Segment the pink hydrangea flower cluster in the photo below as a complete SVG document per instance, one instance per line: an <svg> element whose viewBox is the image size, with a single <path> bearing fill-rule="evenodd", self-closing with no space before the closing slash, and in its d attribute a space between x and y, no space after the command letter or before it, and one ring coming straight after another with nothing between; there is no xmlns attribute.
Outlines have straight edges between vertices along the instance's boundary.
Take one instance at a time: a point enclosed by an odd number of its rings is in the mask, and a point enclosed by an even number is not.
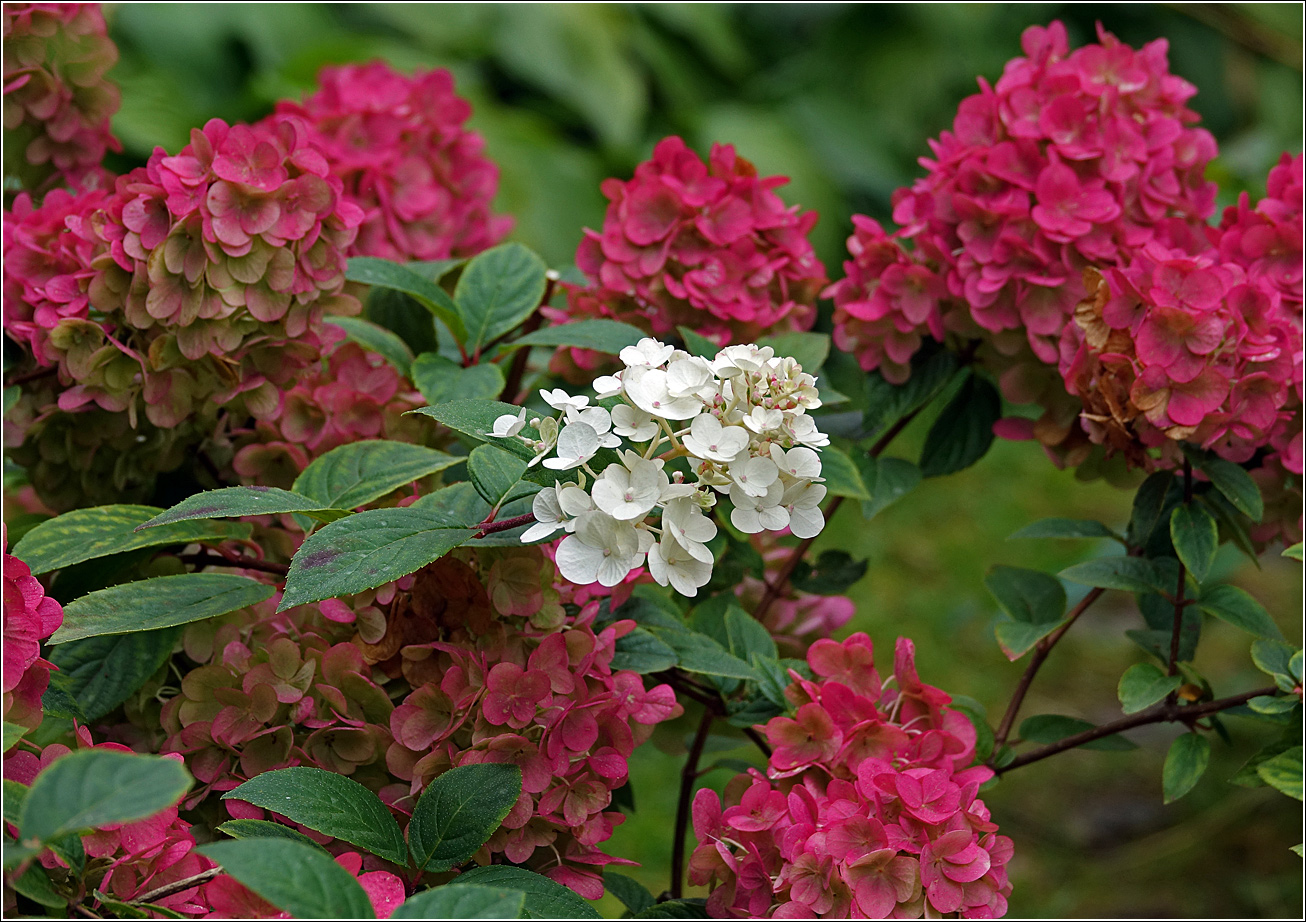
<svg viewBox="0 0 1306 922"><path fill-rule="evenodd" d="M41 699L49 683L49 673L55 666L40 656L40 642L54 633L63 623L63 611L58 602L45 594L45 589L22 560L8 554L7 528L4 532L3 581L3 719L33 729L41 723L43 713Z"/></svg>
<svg viewBox="0 0 1306 922"><path fill-rule="evenodd" d="M149 817L129 823L105 825L81 838L87 860L87 876L83 880L87 891L98 890L116 900L125 901L137 899L146 893L189 878L216 866L196 851L197 844L189 823L179 818L179 807L175 805ZM4 778L29 786L40 773L71 750L61 743L47 745L39 754L24 750L15 751L4 759ZM201 885L197 885L157 898L157 906L188 916L208 915L210 909ZM94 743L87 728L78 727L74 742L79 749L95 748L129 752L127 747L111 742ZM49 849L38 858L48 872L56 877L68 867Z"/></svg>
<svg viewBox="0 0 1306 922"><path fill-rule="evenodd" d="M482 136L464 128L472 107L454 92L453 78L447 70L419 71L408 78L382 61L322 69L319 90L299 103L280 102L271 121L291 120L303 128L326 158L332 175L342 180L345 200L361 208L364 217L349 255L366 255L401 261L440 259L473 255L497 243L511 230L512 218L490 214L498 180L498 167L483 154Z"/></svg>
<svg viewBox="0 0 1306 922"><path fill-rule="evenodd" d="M914 644L902 637L897 644L893 679L882 683L874 665L871 640L859 632L841 643L826 639L813 643L807 658L816 679L810 682L791 672L795 680L786 693L794 708L790 716L775 717L763 728L773 749L766 776L755 770L730 782L724 801L711 789L700 789L694 800L693 824L699 842L689 862L690 883L712 886L707 908L713 917L838 918L917 918L956 913L965 918L995 918L1005 914L1010 887L1005 869L1013 851L1010 839L1000 835L977 791L993 772L974 761L976 734L967 717L947 708L949 695L920 681L914 666Z"/></svg>
<svg viewBox="0 0 1306 922"><path fill-rule="evenodd" d="M1026 57L1011 60L994 87L980 79L981 92L962 101L952 129L930 143L934 158L922 160L928 175L894 195L894 219L903 229L890 234L870 219L857 219L844 278L826 290L835 299L835 342L858 356L862 365L900 383L909 375L908 361L927 336L940 341L949 333L982 342L980 358L1002 376L1003 389L1016 403L1037 399L1050 405L1042 435L1057 442L1069 435L1076 410L1056 381L1055 368L1075 304L1083 298L1082 269L1123 265L1174 218L1196 226L1213 214L1215 186L1204 179L1205 165L1216 155L1216 143L1207 131L1191 126L1199 117L1184 105L1196 88L1168 72L1166 40L1159 39L1136 51L1099 28L1099 42L1070 52L1065 27L1057 21L1046 28L1030 27L1021 38Z"/></svg>
<svg viewBox="0 0 1306 922"><path fill-rule="evenodd" d="M610 808L613 791L627 782L628 759L657 723L682 713L669 685L647 688L639 674L611 669L616 640L633 629L635 623L623 620L596 629L592 609L572 618L565 615L555 588L556 572L536 548L478 552L475 566L446 556L421 573L413 588L414 611L428 617L411 619L394 641L394 620L380 653L388 653L414 689L394 710L390 724L394 739L386 760L392 774L409 782L398 804L411 803L426 784L449 767L487 762L518 764L524 777L521 797L477 858L484 863L496 854L540 872L592 899L603 895L602 866L623 860L604 854L599 847L624 817Z"/></svg>
<svg viewBox="0 0 1306 922"><path fill-rule="evenodd" d="M19 177L27 190L40 191L61 181L79 188L100 180L100 164L107 150L121 151L121 145L111 133L110 118L120 105L120 90L104 77L118 59L118 50L107 34L105 20L97 3L5 3L3 9L5 174Z"/></svg>
<svg viewBox="0 0 1306 922"><path fill-rule="evenodd" d="M809 329L815 319L815 299L828 278L807 237L818 215L787 206L773 190L789 181L784 176L759 177L754 166L728 145L714 144L706 164L676 136L659 141L650 160L638 165L632 180L607 179L601 188L610 202L601 233L587 230L577 252L577 264L590 281L589 287L567 286L568 309L555 312L555 322L601 316L629 322L659 338L675 337L678 324L686 326L722 345L754 341L768 332ZM580 352L572 357L584 368L593 365L593 357Z"/></svg>

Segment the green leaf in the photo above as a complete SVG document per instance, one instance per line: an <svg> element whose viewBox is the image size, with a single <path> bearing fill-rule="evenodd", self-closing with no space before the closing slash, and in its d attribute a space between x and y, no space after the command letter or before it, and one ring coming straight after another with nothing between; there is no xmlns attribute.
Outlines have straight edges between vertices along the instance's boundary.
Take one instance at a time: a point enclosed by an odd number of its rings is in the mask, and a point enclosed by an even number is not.
<svg viewBox="0 0 1306 922"><path fill-rule="evenodd" d="M705 919L710 917L707 910L705 898L683 898L663 901L652 906L635 915L634 918L645 919Z"/></svg>
<svg viewBox="0 0 1306 922"><path fill-rule="evenodd" d="M1170 471L1158 471L1147 478L1139 488L1135 496L1127 536L1130 547L1146 548L1151 544L1152 536L1161 531L1160 526L1167 524L1170 511L1176 504L1182 501L1183 492L1179 479ZM1168 527L1164 533L1168 540Z"/></svg>
<svg viewBox="0 0 1306 922"><path fill-rule="evenodd" d="M872 433L887 427L926 404L942 391L952 378L957 366L955 354L943 349L931 350L927 347L912 357L911 377L903 384L888 383L879 372L861 373L857 376L864 382L864 389L869 408L865 416L865 426ZM855 382L851 380L840 389L849 389Z"/></svg>
<svg viewBox="0 0 1306 922"><path fill-rule="evenodd" d="M1152 561L1136 557L1116 556L1098 558L1071 566L1058 574L1061 578L1089 586L1137 592L1170 591L1174 586L1164 586Z"/></svg>
<svg viewBox="0 0 1306 922"><path fill-rule="evenodd" d="M1052 517L1040 520L1028 525L1009 536L1007 540L1022 539L1061 538L1110 538L1123 542L1122 537L1102 523L1095 520L1088 520Z"/></svg>
<svg viewBox="0 0 1306 922"><path fill-rule="evenodd" d="M632 913L638 913L650 907L656 902L654 897L645 887L633 878L606 869L603 873L603 880L606 891L614 896Z"/></svg>
<svg viewBox="0 0 1306 922"><path fill-rule="evenodd" d="M1087 720L1060 715L1047 714L1029 717L1020 724L1019 735L1025 741L1046 745L1094 728L1096 726ZM1124 751L1138 748L1135 744L1117 733L1085 744L1077 748L1110 751Z"/></svg>
<svg viewBox="0 0 1306 922"><path fill-rule="evenodd" d="M1297 745L1259 764L1255 770L1265 783L1292 798L1303 801L1303 746Z"/></svg>
<svg viewBox="0 0 1306 922"><path fill-rule="evenodd" d="M760 338L756 344L760 346L771 346L778 357L793 357L805 372L813 374L823 366L829 354L831 342L829 334L812 332L788 332Z"/></svg>
<svg viewBox="0 0 1306 922"><path fill-rule="evenodd" d="M29 786L12 779L6 778L2 780L3 794L3 818L5 822L17 825L21 816L21 808ZM5 723L6 728L12 725ZM6 861L5 866L10 866Z"/></svg>
<svg viewBox="0 0 1306 922"><path fill-rule="evenodd" d="M1206 737L1195 732L1180 735L1172 744L1165 759L1162 777L1164 803L1169 804L1182 797L1194 787L1208 766L1210 757L1210 742Z"/></svg>
<svg viewBox="0 0 1306 922"><path fill-rule="evenodd" d="M115 899L97 889L92 891L92 895L100 903L103 908L111 910L115 917L131 919L146 919L155 918L150 911L158 913L158 917L173 919L185 919L189 918L173 910L150 903L128 903Z"/></svg>
<svg viewBox="0 0 1306 922"><path fill-rule="evenodd" d="M1066 593L1060 581L1045 572L1001 565L992 566L984 579L985 584L998 601L1004 611L1016 621L1030 624L1041 625L1060 621L1064 616L1066 604Z"/></svg>
<svg viewBox="0 0 1306 922"><path fill-rule="evenodd" d="M1247 705L1253 712L1264 715L1276 715L1286 713L1301 705L1301 700L1294 697L1275 697L1263 695L1249 699Z"/></svg>
<svg viewBox="0 0 1306 922"><path fill-rule="evenodd" d="M686 326L678 326L677 330L682 338L686 351L692 355L713 360L721 349L714 341L705 337Z"/></svg>
<svg viewBox="0 0 1306 922"><path fill-rule="evenodd" d="M928 432L919 464L924 477L940 476L963 470L978 461L988 450L994 438L992 427L1001 416L1001 399L995 386L986 379L972 372L967 376L956 394L943 409Z"/></svg>
<svg viewBox="0 0 1306 922"><path fill-rule="evenodd" d="M1303 542L1299 542L1287 548L1283 551L1282 556L1299 561L1303 561Z"/></svg>
<svg viewBox="0 0 1306 922"><path fill-rule="evenodd" d="M1178 675L1170 676L1165 673L1156 665L1149 663L1140 663L1132 666L1123 674L1118 684L1118 696L1125 714L1133 714L1141 711L1163 699L1182 684L1182 677Z"/></svg>
<svg viewBox="0 0 1306 922"><path fill-rule="evenodd" d="M323 321L343 330L348 338L364 348L380 355L403 377L409 378L413 356L408 346L400 336L390 330L371 321L356 317L328 316Z"/></svg>
<svg viewBox="0 0 1306 922"><path fill-rule="evenodd" d="M1286 676L1291 676L1291 661L1296 649L1285 642L1274 640L1256 640L1251 647L1251 656L1257 668L1273 677Z"/></svg>
<svg viewBox="0 0 1306 922"><path fill-rule="evenodd" d="M865 453L858 458L858 466L871 497L870 501L862 501L861 508L863 518L868 521L916 487L922 479L920 469L910 462L896 458L873 458Z"/></svg>
<svg viewBox="0 0 1306 922"><path fill-rule="evenodd" d="M466 527L476 530L489 514L491 508L469 482L460 482L438 490L417 501L410 508L419 509L442 521L448 527ZM524 491L537 492L538 486L525 481L519 481L509 493L509 498L501 505L497 518L503 520L531 511L532 501L523 495ZM476 547L510 546L516 547L521 545L520 535L530 526L526 524L510 530L492 533L476 540Z"/></svg>
<svg viewBox="0 0 1306 922"><path fill-rule="evenodd" d="M502 369L496 364L484 362L470 367L464 367L446 357L433 353L423 353L413 363L412 374L414 383L430 405L434 406L462 399L491 399L499 396L505 385Z"/></svg>
<svg viewBox="0 0 1306 922"><path fill-rule="evenodd" d="M1170 523L1171 539L1178 557L1197 582L1204 581L1218 549L1218 528L1216 522L1206 510L1197 505L1177 505L1171 514Z"/></svg>
<svg viewBox="0 0 1306 922"><path fill-rule="evenodd" d="M467 459L468 478L480 496L492 506L498 506L526 471L527 462L491 443L474 448Z"/></svg>
<svg viewBox="0 0 1306 922"><path fill-rule="evenodd" d="M218 825L217 830L235 839L268 838L284 839L301 843L327 853L325 849L302 832L282 824L266 820L244 819L233 819Z"/></svg>
<svg viewBox="0 0 1306 922"><path fill-rule="evenodd" d="M162 757L102 749L74 751L54 761L37 776L24 799L19 825L22 839L36 839L47 843L67 834L146 818L173 805L186 793L192 782L190 774L179 761Z"/></svg>
<svg viewBox="0 0 1306 922"><path fill-rule="evenodd" d="M467 333L455 303L443 289L433 282L402 265L378 258L360 256L348 259L346 274L348 280L399 291L408 295L446 325L460 343L466 343Z"/></svg>
<svg viewBox="0 0 1306 922"><path fill-rule="evenodd" d="M789 660L780 661L773 656L767 656L755 653L749 660L758 675L757 689L767 700L776 706L786 710L793 705L784 697L784 690L791 684L792 679L788 673L788 667L795 661Z"/></svg>
<svg viewBox="0 0 1306 922"><path fill-rule="evenodd" d="M295 492L272 487L256 486L236 486L207 491L191 496L139 526L138 530L189 520L252 515L265 515L301 512L311 513L331 508L326 504Z"/></svg>
<svg viewBox="0 0 1306 922"><path fill-rule="evenodd" d="M790 581L794 587L804 592L823 595L840 595L865 575L868 567L868 560L855 560L846 551L828 550L821 553L814 567L801 560L796 567Z"/></svg>
<svg viewBox="0 0 1306 922"><path fill-rule="evenodd" d="M111 505L71 511L36 526L17 543L10 553L26 562L35 576L96 558L148 547L250 536L251 526L243 523L187 523L141 532L135 531L138 527L162 511L155 506Z"/></svg>
<svg viewBox="0 0 1306 922"><path fill-rule="evenodd" d="M489 249L473 258L465 267L455 289L454 299L467 331L464 343L468 351L477 350L518 326L537 309L545 292L547 267L537 255L521 244L509 243Z"/></svg>
<svg viewBox="0 0 1306 922"><path fill-rule="evenodd" d="M493 400L468 399L448 402L440 405L418 408L410 412L430 416L448 428L482 442L489 442L528 461L534 457L534 452L517 438L498 438L492 435L494 421L502 415L519 416L520 407ZM538 433L529 425L521 432L528 437L537 437Z"/></svg>
<svg viewBox="0 0 1306 922"><path fill-rule="evenodd" d="M1012 662L1016 661L1036 645L1040 640L1049 635L1064 623L1060 621L1032 623L1013 620L1008 620L1004 618L995 623L995 634L997 641L1005 656Z"/></svg>
<svg viewBox="0 0 1306 922"><path fill-rule="evenodd" d="M236 799L273 811L307 827L350 843L402 866L406 864L408 855L402 831L391 812L374 793L350 778L318 768L300 766L263 772L223 795L223 799Z"/></svg>
<svg viewBox="0 0 1306 922"><path fill-rule="evenodd" d="M460 883L456 881L447 885L426 890L413 895L396 909L388 918L409 920L521 919L527 895L519 890Z"/></svg>
<svg viewBox="0 0 1306 922"><path fill-rule="evenodd" d="M40 905L52 909L67 910L69 905L68 900L56 892L53 885L44 868L37 862L33 862L22 875L11 879L7 876L5 881L11 884L15 891ZM6 853L11 849L6 843Z"/></svg>
<svg viewBox="0 0 1306 922"><path fill-rule="evenodd" d="M1265 608L1243 589L1222 583L1204 590L1196 605L1204 612L1259 637L1282 641L1282 633Z"/></svg>
<svg viewBox="0 0 1306 922"><path fill-rule="evenodd" d="M350 443L336 448L315 459L297 478L293 486L294 492L331 508L344 510L356 508L380 498L407 484L459 463L464 459L422 446L387 440L370 440Z"/></svg>
<svg viewBox="0 0 1306 922"><path fill-rule="evenodd" d="M87 721L99 720L125 701L147 681L171 655L175 643L181 632L179 627L154 630L134 630L130 632L93 637L57 646L51 651L50 659L70 681L69 691L77 701Z"/></svg>
<svg viewBox="0 0 1306 922"><path fill-rule="evenodd" d="M830 496L843 496L865 501L869 501L871 496L857 466L846 452L832 446L827 446L821 450L821 473L825 480L825 485Z"/></svg>
<svg viewBox="0 0 1306 922"><path fill-rule="evenodd" d="M636 344L649 334L632 325L608 319L593 319L549 326L525 335L504 345L506 349L529 346L566 347L583 348L614 355L619 353L623 348Z"/></svg>
<svg viewBox="0 0 1306 922"><path fill-rule="evenodd" d="M421 508L409 507L365 511L328 524L306 539L292 561L279 611L300 605L371 589L414 572L470 539L475 533L474 529L449 527L445 519Z"/></svg>
<svg viewBox="0 0 1306 922"><path fill-rule="evenodd" d="M644 628L637 627L628 634L618 639L615 644L615 651L611 664L612 670L628 670L642 675L667 670L677 665L679 658L673 649Z"/></svg>
<svg viewBox="0 0 1306 922"><path fill-rule="evenodd" d="M1264 511L1262 495L1255 482L1244 468L1239 465L1213 455L1205 455L1183 445L1185 454L1193 464L1206 475L1213 485L1233 506L1256 522L1260 522Z"/></svg>
<svg viewBox="0 0 1306 922"><path fill-rule="evenodd" d="M29 728L3 721L3 752L8 753L22 738L28 731Z"/></svg>
<svg viewBox="0 0 1306 922"><path fill-rule="evenodd" d="M756 680L759 675L747 662L733 655L713 637L681 627L670 629L665 627L646 625L655 636L669 646L678 657L680 668L690 672L716 677Z"/></svg>
<svg viewBox="0 0 1306 922"><path fill-rule="evenodd" d="M751 615L738 606L732 604L725 609L724 622L727 633L729 651L747 664L755 656L762 656L774 660L778 655L776 644L769 631Z"/></svg>
<svg viewBox="0 0 1306 922"><path fill-rule="evenodd" d="M430 313L415 299L400 291L375 286L370 288L365 302L364 315L366 319L398 335L404 343L410 356L438 349L436 326Z"/></svg>
<svg viewBox="0 0 1306 922"><path fill-rule="evenodd" d="M992 754L995 741L994 731L987 720L987 711L981 702L967 696L960 695L954 696L950 708L962 712L970 720L976 731L977 736L976 749L976 758L981 762L987 761Z"/></svg>
<svg viewBox="0 0 1306 922"><path fill-rule="evenodd" d="M524 912L524 918L544 918L597 919L601 917L593 906L573 891L539 874L520 868L504 865L492 865L473 869L459 875L451 886L470 884L494 888L506 888L520 891L526 894Z"/></svg>
<svg viewBox="0 0 1306 922"><path fill-rule="evenodd" d="M1155 593L1140 593L1135 596L1139 608L1151 631L1127 631L1126 634L1163 662L1168 661L1174 625L1174 606L1173 602ZM1183 611L1180 628L1179 662L1190 661L1195 654L1205 619L1201 612L1191 605L1185 605ZM1174 575L1177 581L1177 568Z"/></svg>
<svg viewBox="0 0 1306 922"><path fill-rule="evenodd" d="M86 723L88 719L70 689L72 684L70 678L59 672L51 672L49 679L49 685L41 697L41 703L45 716L70 721ZM34 735L34 741L38 736Z"/></svg>
<svg viewBox="0 0 1306 922"><path fill-rule="evenodd" d="M266 600L274 594L274 587L240 575L211 573L188 573L148 579L119 585L96 591L77 599L65 606L62 625L49 640L49 644L59 644L88 637L165 628L215 617Z"/></svg>
<svg viewBox="0 0 1306 922"><path fill-rule="evenodd" d="M467 862L499 826L521 794L521 769L514 764L484 763L453 768L441 774L425 789L414 810L408 831L408 840L414 859L413 867L433 872L444 872Z"/></svg>
<svg viewBox="0 0 1306 922"><path fill-rule="evenodd" d="M250 838L241 840L215 842L199 847L199 852L222 866L223 870L267 901L298 918L343 919L375 919L371 902L360 884L350 873L321 851L294 841L277 838Z"/></svg>

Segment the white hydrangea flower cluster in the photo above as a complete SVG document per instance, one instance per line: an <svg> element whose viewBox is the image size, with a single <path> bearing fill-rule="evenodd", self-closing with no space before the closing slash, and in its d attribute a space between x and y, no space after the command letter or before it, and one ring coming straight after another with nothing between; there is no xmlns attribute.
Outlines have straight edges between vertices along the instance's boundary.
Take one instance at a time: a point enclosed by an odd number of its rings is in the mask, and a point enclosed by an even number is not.
<svg viewBox="0 0 1306 922"><path fill-rule="evenodd" d="M777 357L771 347L729 346L708 361L648 337L620 352L624 370L594 381L598 399L620 398L610 410L559 389L539 393L561 416L528 419L540 438L522 436L529 412L497 418L492 435L523 440L537 453L530 463L561 471L579 469L579 483L557 483L537 494L532 508L537 522L522 537L526 542L546 538L561 529L567 533L555 554L560 573L574 583L613 586L646 561L654 580L692 598L710 579L714 560L706 545L718 531L709 513L721 493L731 500L730 522L745 534L788 528L799 538L815 537L825 525L819 505L826 495L817 449L830 443L806 411L821 406L814 379L793 358ZM602 448L617 449L619 461L596 473L589 463ZM680 457L687 459L688 473L666 467Z"/></svg>

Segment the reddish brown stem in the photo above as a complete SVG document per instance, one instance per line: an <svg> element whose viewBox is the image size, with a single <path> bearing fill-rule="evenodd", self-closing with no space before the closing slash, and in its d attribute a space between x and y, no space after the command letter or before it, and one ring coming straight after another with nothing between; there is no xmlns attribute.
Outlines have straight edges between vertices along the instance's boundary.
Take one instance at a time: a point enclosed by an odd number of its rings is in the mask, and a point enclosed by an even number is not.
<svg viewBox="0 0 1306 922"><path fill-rule="evenodd" d="M683 878L685 859L685 836L687 832L695 780L698 776L698 766L715 716L710 708L705 709L681 774L681 781L673 837L672 870L670 889L672 899L679 899L683 893Z"/></svg>
<svg viewBox="0 0 1306 922"><path fill-rule="evenodd" d="M534 513L524 513L505 520L481 522L478 526L478 533L474 537L483 537L487 535L508 530L526 524L536 522Z"/></svg>

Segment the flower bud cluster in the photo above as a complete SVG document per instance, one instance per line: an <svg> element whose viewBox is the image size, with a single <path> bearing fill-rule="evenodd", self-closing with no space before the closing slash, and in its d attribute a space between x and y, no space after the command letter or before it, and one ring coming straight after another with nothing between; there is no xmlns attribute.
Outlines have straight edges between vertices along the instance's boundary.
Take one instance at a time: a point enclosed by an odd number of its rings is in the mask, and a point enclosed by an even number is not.
<svg viewBox="0 0 1306 922"><path fill-rule="evenodd" d="M755 770L730 782L724 801L711 789L701 789L694 800L693 821L698 844L689 861L690 883L712 886L707 908L713 917L836 918L913 918L957 913L966 918L994 918L1005 914L1010 888L1005 867L1013 852L1010 839L1000 835L977 791L993 772L983 766L967 767L974 760L976 735L967 717L948 708L949 695L920 681L915 669L913 643L899 638L893 678L881 684L869 638L859 632L843 642L817 640L807 656L816 680L795 677L786 694L795 710L769 721L764 729L773 750L766 775Z"/></svg>
<svg viewBox="0 0 1306 922"><path fill-rule="evenodd" d="M43 713L41 698L49 684L49 672L56 667L40 656L40 641L52 635L63 623L63 611L58 602L45 594L44 588L23 561L7 552L7 531L5 530L3 564L3 719L33 729L41 723Z"/></svg>
<svg viewBox="0 0 1306 922"><path fill-rule="evenodd" d="M440 259L473 255L497 243L511 229L512 218L491 215L490 206L497 190L498 167L483 154L484 139L463 126L471 114L471 105L455 94L452 76L446 70L420 71L408 78L381 61L324 68L319 76L320 89L300 102L280 102L271 121L291 120L304 129L327 160L331 174L343 182L343 198L362 209L363 217L349 255L366 255L399 261Z"/></svg>
<svg viewBox="0 0 1306 922"><path fill-rule="evenodd" d="M118 59L118 50L108 36L104 16L96 3L7 3L3 5L4 111L5 173L19 177L25 189L39 191L61 181L75 187L85 187L100 178L99 168L107 150L121 151L121 145L111 133L110 118L120 106L120 90L104 77Z"/></svg>
<svg viewBox="0 0 1306 922"><path fill-rule="evenodd" d="M814 380L791 358L776 357L771 347L729 346L711 360L691 355L650 337L620 351L623 370L594 381L599 399L616 398L609 409L558 389L540 394L561 416L530 419L538 438L522 435L530 412L501 416L494 422L493 436L518 439L534 447L536 463L559 472L580 469L578 483L558 483L537 493L533 507L537 523L522 536L528 542L566 531L555 557L561 576L576 583L615 586L646 562L656 582L691 597L712 578L713 554L706 546L718 529L707 514L720 494L730 497L732 525L748 534L786 529L800 538L814 537L825 525L819 505L825 495L818 449L829 441L806 411L821 406ZM618 458L597 473L590 464L602 449L619 449ZM682 457L688 470L668 470L668 464ZM661 514L659 526L645 520L654 512Z"/></svg>
<svg viewBox="0 0 1306 922"><path fill-rule="evenodd" d="M1147 241L1198 233L1214 209L1215 186L1204 178L1205 165L1217 154L1211 134L1192 125L1199 117L1184 105L1196 88L1168 72L1166 40L1159 39L1136 51L1099 28L1099 43L1070 51L1064 26L1056 21L1046 28L1030 27L1021 38L1026 57L1010 60L994 87L980 80L981 92L961 102L952 130L931 143L933 159L921 159L928 175L894 195L894 219L903 229L890 235L870 219L856 219L845 277L826 291L835 300L835 343L858 356L864 369L879 368L890 381L901 382L910 374L908 362L926 336L942 341L948 332L980 342L979 358L996 372L1009 400L1044 403L1048 413L1033 433L1016 426L998 427L1004 437L1035 434L1049 446L1085 441L1074 422L1078 403L1067 397L1054 369L1061 355L1078 345L1079 333L1070 317L1084 294L1081 279L1083 268L1124 266Z"/></svg>
<svg viewBox="0 0 1306 922"><path fill-rule="evenodd" d="M809 329L815 319L815 299L828 278L807 237L818 214L787 207L773 190L789 181L784 177L759 177L755 168L729 145L714 144L706 164L677 137L664 138L655 148L652 158L637 167L632 180L607 179L601 188L610 202L601 233L587 230L577 252L577 264L590 280L589 287L567 286L568 308L555 314L558 322L601 316L628 322L659 337L674 335L677 325L684 325L719 344L755 340L766 332ZM572 357L582 368L593 367L595 354L571 349Z"/></svg>

